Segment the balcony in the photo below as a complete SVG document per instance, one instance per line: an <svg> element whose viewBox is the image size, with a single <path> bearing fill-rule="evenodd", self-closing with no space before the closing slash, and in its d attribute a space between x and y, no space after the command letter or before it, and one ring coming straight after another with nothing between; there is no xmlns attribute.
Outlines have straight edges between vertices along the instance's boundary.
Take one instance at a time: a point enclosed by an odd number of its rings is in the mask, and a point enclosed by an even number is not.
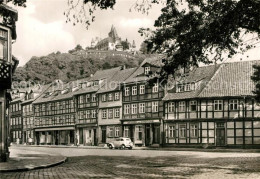
<svg viewBox="0 0 260 179"><path fill-rule="evenodd" d="M5 62L7 61L0 60L0 88L3 89L10 89L11 87L11 79L12 67L11 63Z"/></svg>

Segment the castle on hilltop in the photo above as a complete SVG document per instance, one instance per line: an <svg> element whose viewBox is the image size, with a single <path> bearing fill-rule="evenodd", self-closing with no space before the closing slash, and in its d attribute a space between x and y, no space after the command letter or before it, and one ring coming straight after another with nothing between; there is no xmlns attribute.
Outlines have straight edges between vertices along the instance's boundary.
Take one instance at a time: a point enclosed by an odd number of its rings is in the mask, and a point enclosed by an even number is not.
<svg viewBox="0 0 260 179"><path fill-rule="evenodd" d="M108 33L108 37L103 39L97 37L91 41L91 48L97 50L104 50L121 51L127 51L132 52L136 51L136 47L134 39L132 44L127 41L127 38L124 42L121 39L121 37L119 37L116 30L114 26L112 25L110 32ZM128 49L124 49L123 43L126 44L127 44Z"/></svg>

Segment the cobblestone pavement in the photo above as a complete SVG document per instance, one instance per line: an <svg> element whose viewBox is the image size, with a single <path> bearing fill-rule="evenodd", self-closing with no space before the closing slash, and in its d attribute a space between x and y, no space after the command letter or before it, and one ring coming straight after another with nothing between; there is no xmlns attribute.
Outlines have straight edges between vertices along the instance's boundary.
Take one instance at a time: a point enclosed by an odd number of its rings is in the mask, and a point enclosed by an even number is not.
<svg viewBox="0 0 260 179"><path fill-rule="evenodd" d="M251 154L231 153L200 153L175 151L171 152L155 151L106 150L98 149L93 150L69 149L58 149L62 155L68 154L69 157L66 163L50 168L35 170L24 172L18 172L0 173L0 178L59 178L65 179L66 178L219 178L260 178L260 157L259 153ZM52 151L52 153L56 153L58 151L51 149L44 149ZM36 150L43 150L42 148L40 149L33 149ZM108 156L112 154L115 156ZM154 154L153 157L150 155Z"/></svg>

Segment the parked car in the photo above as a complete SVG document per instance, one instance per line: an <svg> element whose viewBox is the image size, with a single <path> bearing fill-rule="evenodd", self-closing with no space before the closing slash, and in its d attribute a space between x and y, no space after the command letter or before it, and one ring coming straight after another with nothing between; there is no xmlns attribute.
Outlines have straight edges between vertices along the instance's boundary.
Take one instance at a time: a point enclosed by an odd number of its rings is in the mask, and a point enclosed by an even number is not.
<svg viewBox="0 0 260 179"><path fill-rule="evenodd" d="M111 149L115 148L124 149L126 148L131 149L133 148L133 143L130 138L129 138L119 137L121 138L116 138L115 140L110 142L109 144L108 142L108 147Z"/></svg>

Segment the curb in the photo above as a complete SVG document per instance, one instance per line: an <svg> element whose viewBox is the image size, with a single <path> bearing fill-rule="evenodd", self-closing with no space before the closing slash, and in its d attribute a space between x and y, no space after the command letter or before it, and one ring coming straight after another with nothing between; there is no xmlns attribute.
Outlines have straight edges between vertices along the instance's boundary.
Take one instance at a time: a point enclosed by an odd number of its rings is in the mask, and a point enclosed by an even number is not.
<svg viewBox="0 0 260 179"><path fill-rule="evenodd" d="M32 167L17 168L15 169L0 169L0 173L13 172L20 172L33 170L40 169L48 168L56 166L66 162L68 160L67 157L63 157L63 159L57 162L51 164L43 165Z"/></svg>

